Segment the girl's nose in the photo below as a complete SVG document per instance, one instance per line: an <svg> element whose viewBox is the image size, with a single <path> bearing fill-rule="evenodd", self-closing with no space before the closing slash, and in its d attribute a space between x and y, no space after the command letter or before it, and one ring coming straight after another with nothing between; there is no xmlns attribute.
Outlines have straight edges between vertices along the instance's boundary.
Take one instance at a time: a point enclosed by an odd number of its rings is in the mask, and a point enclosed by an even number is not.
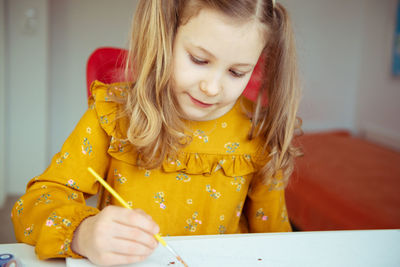
<svg viewBox="0 0 400 267"><path fill-rule="evenodd" d="M218 81L214 80L215 81L203 81L205 80L201 81L199 85L200 89L205 95L210 97L218 95L221 89L219 84Z"/></svg>

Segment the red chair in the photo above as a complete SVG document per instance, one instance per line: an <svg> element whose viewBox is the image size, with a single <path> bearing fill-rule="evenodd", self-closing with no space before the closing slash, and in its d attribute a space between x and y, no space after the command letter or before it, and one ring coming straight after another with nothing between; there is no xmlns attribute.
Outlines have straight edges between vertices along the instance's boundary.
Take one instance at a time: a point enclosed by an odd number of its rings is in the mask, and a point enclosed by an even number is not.
<svg viewBox="0 0 400 267"><path fill-rule="evenodd" d="M124 49L111 47L101 47L93 51L89 58L87 62L86 74L87 80L87 96L90 97L90 85L94 80L98 80L104 83L110 83L122 81L124 80L123 73L124 75L124 65L127 54L128 51Z"/></svg>
<svg viewBox="0 0 400 267"><path fill-rule="evenodd" d="M111 47L100 47L95 50L89 57L87 64L87 96L90 97L90 85L94 80L98 80L105 83L110 83L122 81L124 80L124 65L127 54L128 51L124 49ZM258 91L260 85L261 77L259 66L258 62L255 69L243 94L247 98L253 101L255 101L257 97Z"/></svg>

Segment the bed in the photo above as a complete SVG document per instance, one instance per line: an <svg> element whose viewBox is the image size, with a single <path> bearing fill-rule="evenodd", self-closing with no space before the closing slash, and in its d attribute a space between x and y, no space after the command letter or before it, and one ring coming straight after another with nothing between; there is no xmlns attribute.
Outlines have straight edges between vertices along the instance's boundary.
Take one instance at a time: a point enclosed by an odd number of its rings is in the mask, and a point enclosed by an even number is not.
<svg viewBox="0 0 400 267"><path fill-rule="evenodd" d="M295 169L286 191L286 199L289 216L294 228L303 231L332 230L381 229L395 229L400 228L400 152L373 143L351 135L348 131L337 131L308 133L296 138L295 142L303 148L304 156L296 159Z"/></svg>

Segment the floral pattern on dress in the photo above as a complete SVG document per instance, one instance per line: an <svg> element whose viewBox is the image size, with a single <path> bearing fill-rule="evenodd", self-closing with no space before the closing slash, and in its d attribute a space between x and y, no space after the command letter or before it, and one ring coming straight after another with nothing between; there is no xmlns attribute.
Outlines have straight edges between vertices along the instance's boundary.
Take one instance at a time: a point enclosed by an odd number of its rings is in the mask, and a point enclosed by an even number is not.
<svg viewBox="0 0 400 267"><path fill-rule="evenodd" d="M71 227L71 221L65 218L64 219L63 217L62 222L64 225L69 227L70 225Z"/></svg>
<svg viewBox="0 0 400 267"><path fill-rule="evenodd" d="M25 228L24 232L24 236L27 237L31 235L34 229L34 224L30 225L29 227Z"/></svg>
<svg viewBox="0 0 400 267"><path fill-rule="evenodd" d="M40 204L40 203L47 204L51 203L53 201L50 198L50 194L48 193L44 194L42 194L36 201L34 204L36 206Z"/></svg>
<svg viewBox="0 0 400 267"><path fill-rule="evenodd" d="M105 116L100 116L99 120L100 122L100 124L108 124L109 122L108 117L104 115Z"/></svg>
<svg viewBox="0 0 400 267"><path fill-rule="evenodd" d="M61 229L61 225L66 225L64 226L70 227L71 225L71 221L65 218L58 216L54 211L48 218L46 222L46 226L50 227L54 227L57 229Z"/></svg>
<svg viewBox="0 0 400 267"><path fill-rule="evenodd" d="M115 86L109 89L111 90L108 93L108 95L113 96L115 96L113 95L121 97L125 96L125 93L128 88L126 87L121 88L123 87L121 87Z"/></svg>
<svg viewBox="0 0 400 267"><path fill-rule="evenodd" d="M104 200L105 206L111 205L111 196L109 195L108 194L105 198L105 202Z"/></svg>
<svg viewBox="0 0 400 267"><path fill-rule="evenodd" d="M282 205L282 209L280 214L281 218L281 222L289 222L287 210L286 205ZM280 203L284 203L284 199L281 195L280 202Z"/></svg>
<svg viewBox="0 0 400 267"><path fill-rule="evenodd" d="M242 176L238 176L231 178L234 180L230 183L234 186L235 186L237 192L239 192L241 190L243 183L244 185L246 181L244 177Z"/></svg>
<svg viewBox="0 0 400 267"><path fill-rule="evenodd" d="M114 140L116 140L114 136L111 136L109 147L108 149L110 150L114 150L115 148L114 144L115 144L116 141Z"/></svg>
<svg viewBox="0 0 400 267"><path fill-rule="evenodd" d="M117 143L118 150L119 152L123 152L126 144L127 144L127 141L121 140L120 139Z"/></svg>
<svg viewBox="0 0 400 267"><path fill-rule="evenodd" d="M61 164L65 161L64 160L68 158L69 154L70 153L66 152L58 158L56 160L56 164Z"/></svg>
<svg viewBox="0 0 400 267"><path fill-rule="evenodd" d="M286 210L282 210L281 215L281 221L284 222L288 222L289 220L288 221L287 211Z"/></svg>
<svg viewBox="0 0 400 267"><path fill-rule="evenodd" d="M176 176L176 180L185 182L189 182L191 179L191 177L186 174L182 172L178 173Z"/></svg>
<svg viewBox="0 0 400 267"><path fill-rule="evenodd" d="M267 185L268 187L268 191L272 191L283 190L285 187L284 183L282 181L275 179L270 179L269 183Z"/></svg>
<svg viewBox="0 0 400 267"><path fill-rule="evenodd" d="M71 244L71 240L70 239L66 239L66 241L65 239L62 245L61 244L60 251L58 253L59 255L63 255L67 254L67 250L68 251Z"/></svg>
<svg viewBox="0 0 400 267"><path fill-rule="evenodd" d="M68 200L74 200L78 198L78 194L74 192L69 195L68 196Z"/></svg>
<svg viewBox="0 0 400 267"><path fill-rule="evenodd" d="M165 201L164 196L164 192L157 192L154 198L155 198L155 202L159 205L161 209L166 209Z"/></svg>
<svg viewBox="0 0 400 267"><path fill-rule="evenodd" d="M241 213L243 205L242 203L241 203L237 205L236 210L236 216L239 217L241 216Z"/></svg>
<svg viewBox="0 0 400 267"><path fill-rule="evenodd" d="M215 199L218 199L221 195L221 193L216 191L216 189L211 188L211 185L207 184L206 187L206 191L209 192L211 197Z"/></svg>
<svg viewBox="0 0 400 267"><path fill-rule="evenodd" d="M128 141L122 140L118 140L113 136L111 136L110 144L109 149L112 150L118 150L118 152L124 152L125 147L128 143Z"/></svg>
<svg viewBox="0 0 400 267"><path fill-rule="evenodd" d="M208 143L209 139L209 138L205 133L203 130L198 130L200 129L196 130L193 134L193 136L198 138L199 139L203 140L204 143Z"/></svg>
<svg viewBox="0 0 400 267"><path fill-rule="evenodd" d="M219 225L218 230L219 234L225 234L226 232L226 227L223 225Z"/></svg>
<svg viewBox="0 0 400 267"><path fill-rule="evenodd" d="M86 155L91 155L93 151L92 148L93 150L92 146L89 141L88 138L85 137L83 140L83 143L81 147L82 149L82 153Z"/></svg>
<svg viewBox="0 0 400 267"><path fill-rule="evenodd" d="M76 182L72 179L69 179L67 183L66 182L66 186L67 186L74 189L79 189L79 187Z"/></svg>
<svg viewBox="0 0 400 267"><path fill-rule="evenodd" d="M198 225L201 225L202 223L202 221L198 219L198 215L199 215L197 211L193 213L192 217L187 219L186 221L187 225L186 224L185 229L189 230L191 232L195 232L197 229Z"/></svg>
<svg viewBox="0 0 400 267"><path fill-rule="evenodd" d="M17 210L17 214L18 216L22 214L23 212L23 208L24 210L23 205L23 199L19 199L17 202L17 204L15 208Z"/></svg>
<svg viewBox="0 0 400 267"><path fill-rule="evenodd" d="M263 208L259 208L256 212L256 219L264 221L267 221L268 219L268 215L267 217L264 213Z"/></svg>
<svg viewBox="0 0 400 267"><path fill-rule="evenodd" d="M226 149L226 153L232 153L236 152L236 151L240 144L238 142L234 142L234 143L229 142L224 145L224 146Z"/></svg>
<svg viewBox="0 0 400 267"><path fill-rule="evenodd" d="M169 157L168 160L168 164L171 165L175 165L179 167L183 164L180 162L180 160Z"/></svg>
<svg viewBox="0 0 400 267"><path fill-rule="evenodd" d="M123 184L127 181L126 177L122 176L122 174L117 171L119 170L115 169L114 170L114 177L117 181L118 182L121 184Z"/></svg>
<svg viewBox="0 0 400 267"><path fill-rule="evenodd" d="M216 172L221 169L222 169L223 164L227 161L224 159L221 160L220 159L217 165L214 170L214 172Z"/></svg>

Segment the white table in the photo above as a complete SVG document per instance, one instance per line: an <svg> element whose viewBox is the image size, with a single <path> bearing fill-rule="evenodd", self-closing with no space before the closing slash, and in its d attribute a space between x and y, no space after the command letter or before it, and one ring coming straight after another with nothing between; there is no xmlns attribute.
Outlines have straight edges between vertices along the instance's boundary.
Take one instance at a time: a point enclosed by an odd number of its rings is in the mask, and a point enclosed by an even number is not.
<svg viewBox="0 0 400 267"><path fill-rule="evenodd" d="M272 266L277 267L281 266L312 267L348 266L355 267L375 266L400 267L400 230L363 230L361 231L331 231L255 234L175 237L166 237L165 239L184 259L190 267L203 266ZM86 260L76 260L68 259L67 263L63 260L40 261L36 259L33 247L23 244L2 244L0 248L0 253L11 253L19 257L24 264L29 267L42 266L70 266L83 267L94 266ZM153 255L142 263L129 265L134 267L157 266L181 266L168 252L165 248L159 246Z"/></svg>
<svg viewBox="0 0 400 267"><path fill-rule="evenodd" d="M38 260L36 256L34 251L34 247L29 245L20 243L14 244L0 244L0 254L4 254L8 253L12 254L19 259L22 263L24 267L40 267L38 266L49 267L66 267L65 259L58 259L46 261L42 261Z"/></svg>

